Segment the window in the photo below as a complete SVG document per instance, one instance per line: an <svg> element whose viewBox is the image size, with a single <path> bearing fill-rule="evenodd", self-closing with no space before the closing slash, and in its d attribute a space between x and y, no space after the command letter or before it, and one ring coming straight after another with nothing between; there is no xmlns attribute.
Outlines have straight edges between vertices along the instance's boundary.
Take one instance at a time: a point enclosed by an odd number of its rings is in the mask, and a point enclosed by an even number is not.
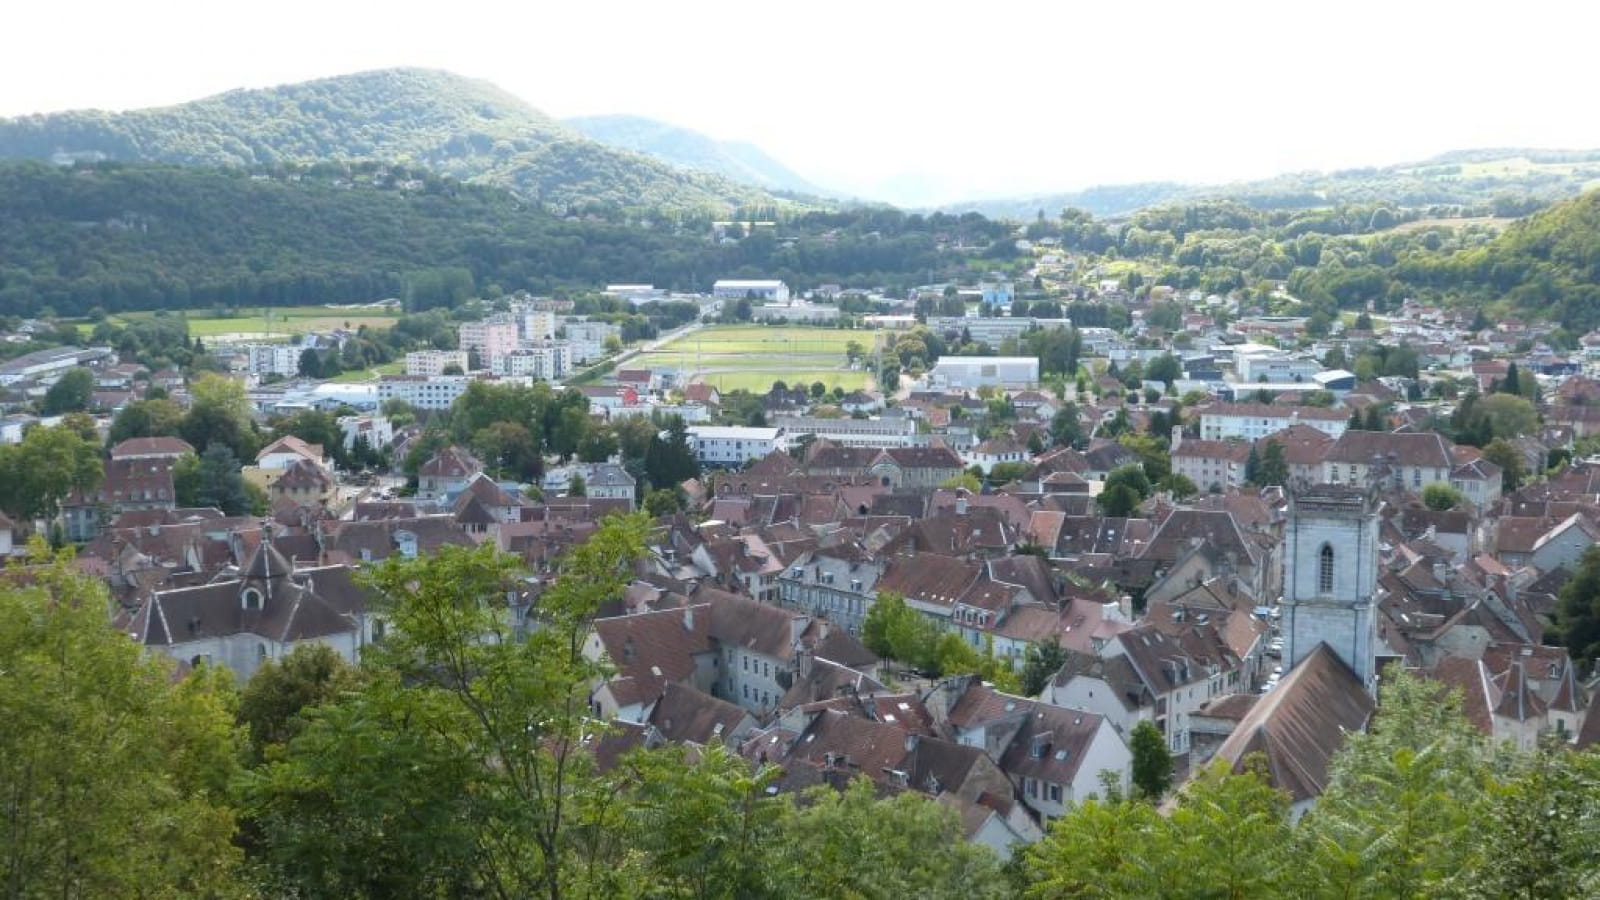
<svg viewBox="0 0 1600 900"><path fill-rule="evenodd" d="M1334 581L1334 552L1331 545L1324 544L1319 553L1318 588L1319 593L1326 594L1332 594Z"/></svg>
<svg viewBox="0 0 1600 900"><path fill-rule="evenodd" d="M258 590L252 587L244 590L241 595L244 609L251 610L258 610L262 608L262 593Z"/></svg>
<svg viewBox="0 0 1600 900"><path fill-rule="evenodd" d="M1050 801L1058 803L1062 802L1063 796L1063 791L1061 786L1056 784L1047 784L1047 796Z"/></svg>
<svg viewBox="0 0 1600 900"><path fill-rule="evenodd" d="M749 656L742 656L742 667L744 671L749 671Z"/></svg>

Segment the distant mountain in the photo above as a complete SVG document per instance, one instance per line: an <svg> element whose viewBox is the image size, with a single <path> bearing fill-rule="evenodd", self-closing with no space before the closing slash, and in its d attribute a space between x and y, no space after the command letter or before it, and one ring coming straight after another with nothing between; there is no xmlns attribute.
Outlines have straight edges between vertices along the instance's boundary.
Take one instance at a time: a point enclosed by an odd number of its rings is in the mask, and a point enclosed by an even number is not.
<svg viewBox="0 0 1600 900"><path fill-rule="evenodd" d="M268 166L372 159L421 167L462 180L511 188L524 198L557 205L596 203L609 206L712 207L776 202L767 191L714 174L688 171L592 141L490 83L435 70L402 68L367 72L259 90L237 90L176 106L119 113L76 111L0 120L0 156L58 161L113 159L207 165Z"/></svg>
<svg viewBox="0 0 1600 900"><path fill-rule="evenodd" d="M1460 207L1489 214L1518 216L1600 184L1600 150L1561 150L1502 148L1455 151L1418 162L1327 172L1288 173L1261 180L1218 185L1185 185L1161 182L1096 187L1083 191L949 204L942 210L956 213L974 211L996 218L1031 220L1041 210L1053 217L1066 207L1078 207L1098 217L1115 217L1153 206L1204 199L1234 199L1259 209L1298 209L1356 204L1375 204L1402 207Z"/></svg>
<svg viewBox="0 0 1600 900"><path fill-rule="evenodd" d="M1023 221L1034 219L1041 209L1047 217L1057 217L1063 209L1070 207L1081 209L1099 218L1123 216L1147 207L1159 205L1192 191L1194 187L1172 182L1147 182L1093 187L1081 191L958 203L942 207L943 211L955 213L978 212L988 217Z"/></svg>
<svg viewBox="0 0 1600 900"><path fill-rule="evenodd" d="M815 196L826 195L827 191L808 181L752 144L718 140L690 129L642 117L626 115L605 115L566 119L563 123L594 141L615 148L642 154L677 167L719 175L731 180L772 190Z"/></svg>

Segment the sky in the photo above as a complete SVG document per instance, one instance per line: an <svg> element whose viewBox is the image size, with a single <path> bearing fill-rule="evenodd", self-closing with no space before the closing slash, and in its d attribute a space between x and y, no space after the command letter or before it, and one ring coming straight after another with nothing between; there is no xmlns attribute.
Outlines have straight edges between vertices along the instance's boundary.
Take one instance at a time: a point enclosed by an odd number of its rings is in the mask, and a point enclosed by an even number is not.
<svg viewBox="0 0 1600 900"><path fill-rule="evenodd" d="M426 66L490 80L554 116L632 113L757 145L815 183L895 202L937 203L1152 180L1205 183L1417 160L1448 150L1503 146L1600 148L1600 116L1593 115L1593 44L1600 6L1532 0L1511 4L1355 0L1338 4L1055 0L971 3L815 0L811 2L479 2L358 4L341 0L252 4L80 0L71 4L25 3L5 11L6 49L0 56L0 116L90 107L115 110L176 103L239 87L261 87L390 66Z"/></svg>

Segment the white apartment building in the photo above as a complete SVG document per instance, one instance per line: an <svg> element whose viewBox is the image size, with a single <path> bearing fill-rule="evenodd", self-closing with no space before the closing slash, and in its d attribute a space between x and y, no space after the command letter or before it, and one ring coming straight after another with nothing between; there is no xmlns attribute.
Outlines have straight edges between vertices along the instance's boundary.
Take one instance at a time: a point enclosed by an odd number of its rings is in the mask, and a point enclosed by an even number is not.
<svg viewBox="0 0 1600 900"><path fill-rule="evenodd" d="M493 370L501 357L516 349L519 342L518 325L508 318L491 318L480 322L462 323L458 329L459 346L462 350L477 349L485 368Z"/></svg>
<svg viewBox="0 0 1600 900"><path fill-rule="evenodd" d="M615 335L620 341L621 331L619 326L607 322L587 321L582 319L567 317L561 323L569 345L572 363L579 364L602 358L606 354L605 345L606 339Z"/></svg>
<svg viewBox="0 0 1600 900"><path fill-rule="evenodd" d="M462 374L468 371L469 355L466 350L425 350L406 353L405 361L405 375L431 377L443 375L446 368L452 365L458 367Z"/></svg>
<svg viewBox="0 0 1600 900"><path fill-rule="evenodd" d="M813 435L844 446L889 448L924 445L928 442L919 435L916 420L908 416L887 416L863 419L845 418L828 419L805 416L779 416L772 423L782 429L792 439L799 435Z"/></svg>
<svg viewBox="0 0 1600 900"><path fill-rule="evenodd" d="M1296 424L1305 424L1336 438L1344 434L1349 420L1349 412L1317 407L1289 407L1270 404L1240 403L1236 404L1216 404L1201 410L1201 438L1210 441L1237 439L1252 441L1268 436Z"/></svg>
<svg viewBox="0 0 1600 900"><path fill-rule="evenodd" d="M1273 348L1262 348L1244 353L1235 352L1235 370L1239 382L1247 384L1267 383L1278 384L1301 382L1311 382L1324 367L1314 359L1296 356Z"/></svg>
<svg viewBox="0 0 1600 900"><path fill-rule="evenodd" d="M837 321L840 313L838 306L813 304L804 302L789 303L760 305L752 307L752 320L759 321L799 322L812 322Z"/></svg>
<svg viewBox="0 0 1600 900"><path fill-rule="evenodd" d="M418 410L437 410L449 408L457 397L461 396L473 381L530 385L531 378L499 378L481 375L445 376L430 377L402 375L382 377L378 384L378 401L380 405L391 399L399 399Z"/></svg>
<svg viewBox="0 0 1600 900"><path fill-rule="evenodd" d="M548 341L554 339L556 331L559 326L557 314L550 310L522 309L517 312L520 339L526 342Z"/></svg>
<svg viewBox="0 0 1600 900"><path fill-rule="evenodd" d="M571 370L570 346L566 342L548 341L523 346L499 357L493 368L497 374L515 377L529 377L549 381L565 377Z"/></svg>
<svg viewBox="0 0 1600 900"><path fill-rule="evenodd" d="M721 426L696 425L687 428L690 446L702 464L727 466L740 465L766 456L776 449L785 449L784 429L772 427Z"/></svg>
<svg viewBox="0 0 1600 900"><path fill-rule="evenodd" d="M247 360L248 372L253 375L279 375L291 377L298 374L299 360L304 348L291 344L252 344L241 348Z"/></svg>
<svg viewBox="0 0 1600 900"><path fill-rule="evenodd" d="M1034 319L1027 317L964 317L942 316L929 318L929 329L942 334L953 331L958 335L965 331L975 341L986 343L995 348L1007 338L1018 338L1034 326Z"/></svg>

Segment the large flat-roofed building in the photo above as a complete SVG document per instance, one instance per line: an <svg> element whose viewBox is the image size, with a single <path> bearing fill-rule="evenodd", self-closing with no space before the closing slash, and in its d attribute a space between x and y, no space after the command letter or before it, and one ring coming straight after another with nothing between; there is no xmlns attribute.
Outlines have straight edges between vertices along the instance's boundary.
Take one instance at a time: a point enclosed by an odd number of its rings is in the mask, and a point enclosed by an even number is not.
<svg viewBox="0 0 1600 900"><path fill-rule="evenodd" d="M1039 360L1035 357L968 357L944 356L939 359L927 376L930 387L946 389L974 389L986 386L1006 388L1025 388L1037 386L1039 379Z"/></svg>
<svg viewBox="0 0 1600 900"><path fill-rule="evenodd" d="M722 300L750 299L769 304L787 304L790 299L790 291L787 285L781 280L758 279L754 280L729 279L715 281L713 288L713 297Z"/></svg>
<svg viewBox="0 0 1600 900"><path fill-rule="evenodd" d="M784 445L784 429L773 427L720 426L698 426L688 426L687 431L692 450L703 465L738 465L767 456L775 449L782 449Z"/></svg>
<svg viewBox="0 0 1600 900"><path fill-rule="evenodd" d="M1034 319L1027 317L967 317L944 316L929 318L928 324L930 329L941 334L952 333L970 335L971 339L996 347L1007 338L1018 338L1034 326Z"/></svg>
<svg viewBox="0 0 1600 900"><path fill-rule="evenodd" d="M881 448L914 446L926 443L926 439L919 435L916 420L908 416L897 415L872 418L822 418L806 416L781 416L774 419L772 424L781 428L792 441L797 435L812 435L836 444L855 447L874 447Z"/></svg>
<svg viewBox="0 0 1600 900"><path fill-rule="evenodd" d="M666 299L668 295L667 291L649 284L608 284L605 289L606 294L626 300L635 305Z"/></svg>
<svg viewBox="0 0 1600 900"><path fill-rule="evenodd" d="M401 375L397 376L384 376L378 383L378 401L379 405L391 399L399 399L418 410L437 410L449 408L457 397L461 396L473 381L480 380L496 383L529 385L531 378L500 378L486 375L438 376L432 377Z"/></svg>
<svg viewBox="0 0 1600 900"><path fill-rule="evenodd" d="M1215 404L1201 410L1201 438L1210 441L1237 439L1252 441L1269 436L1297 424L1308 425L1334 438L1340 437L1346 430L1349 418L1348 412L1326 408L1253 403Z"/></svg>
<svg viewBox="0 0 1600 900"><path fill-rule="evenodd" d="M59 373L79 366L96 367L113 358L112 349L105 347L93 348L56 348L32 352L0 364L0 384L8 385L31 378L40 378Z"/></svg>
<svg viewBox="0 0 1600 900"><path fill-rule="evenodd" d="M468 370L469 360L467 350L425 350L406 353L405 361L405 375L432 377L445 374L444 370L452 365L461 370L456 374L463 374Z"/></svg>

